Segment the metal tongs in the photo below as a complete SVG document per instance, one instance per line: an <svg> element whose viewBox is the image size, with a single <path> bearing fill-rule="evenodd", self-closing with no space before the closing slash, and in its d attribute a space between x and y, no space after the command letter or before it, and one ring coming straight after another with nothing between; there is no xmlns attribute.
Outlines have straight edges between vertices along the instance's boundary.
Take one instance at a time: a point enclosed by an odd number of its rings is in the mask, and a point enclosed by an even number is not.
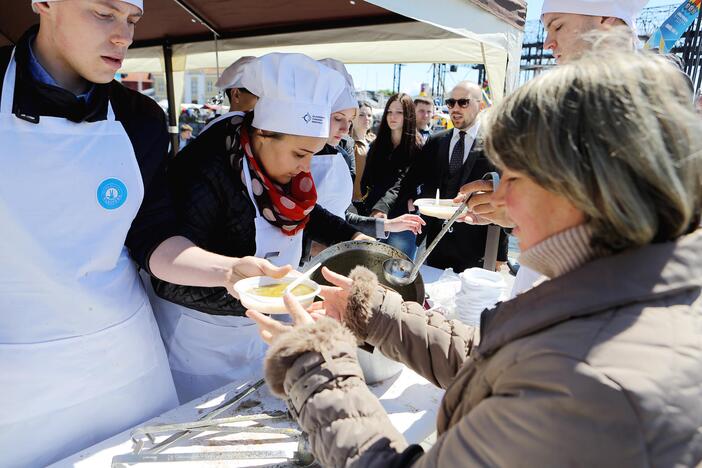
<svg viewBox="0 0 702 468"><path fill-rule="evenodd" d="M257 423L268 421L276 421L292 420L287 412L277 411L267 414L259 414L217 418L220 415L237 405L265 384L265 379L261 379L204 415L196 421L192 422L146 426L136 429L131 436L134 446L133 453L112 457L112 468L120 468L140 463L172 462L185 461L218 461L256 459L286 459L300 465L308 465L314 462L314 458L306 448L306 442L301 431L297 429L256 426L236 427L229 424L249 421ZM291 459L289 452L281 450L238 451L191 453L161 453L178 442L192 437L205 432L214 432L222 434L253 433L279 434L298 439L298 448ZM156 443L156 435L174 433L162 442ZM147 441L155 445L147 449L144 448Z"/></svg>

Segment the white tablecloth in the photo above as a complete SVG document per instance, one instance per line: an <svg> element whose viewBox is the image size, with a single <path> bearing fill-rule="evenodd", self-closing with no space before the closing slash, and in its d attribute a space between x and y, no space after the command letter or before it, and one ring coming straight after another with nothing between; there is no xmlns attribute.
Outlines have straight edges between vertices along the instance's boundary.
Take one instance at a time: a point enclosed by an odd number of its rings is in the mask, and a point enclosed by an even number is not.
<svg viewBox="0 0 702 468"><path fill-rule="evenodd" d="M409 443L421 443L434 432L437 412L443 392L409 369L404 368L400 374L381 383L370 386L371 390L380 400L394 426L405 436ZM52 465L56 467L110 467L113 456L131 453L133 449L131 434L135 428L130 428L111 438ZM225 437L219 438L202 438L177 444L163 453L205 453L234 451L282 450L291 455L297 448L297 442L278 442L267 440L265 444L248 440L248 444L240 442L235 444ZM208 411L240 392L244 384L233 383L144 423L138 426L195 421ZM243 414L252 414L285 410L284 402L271 395L265 386L246 398L247 402L256 404L246 409L228 412L219 417L225 417ZM220 466L223 462L228 466L254 466L285 462L285 459L270 459L250 460L243 461L214 461L180 462L177 467L198 466ZM444 270L424 266L420 269L425 285L430 285L438 280ZM147 466L163 466L164 464L151 463ZM289 427L297 427L292 422Z"/></svg>
<svg viewBox="0 0 702 468"><path fill-rule="evenodd" d="M394 426L405 436L409 443L420 443L434 432L437 412L443 392L409 369L403 368L401 373L381 383L370 386L371 390L380 400ZM291 455L297 448L297 442L270 442L270 434L265 434L266 443L252 442L253 437L248 437L248 443L225 443L226 437L202 438L177 444L163 453L197 453L202 454L227 451L245 451L282 450ZM131 438L132 428L51 466L58 467L110 467L113 456L131 453L133 448ZM240 392L242 384L231 384L168 412L139 426L195 421L204 413ZM219 417L286 410L284 402L271 395L265 385L245 400L250 404L258 403L249 408L225 413ZM285 459L250 459L245 461L214 461L180 462L174 466L185 467L227 466L254 466L285 462ZM166 463L148 463L137 466L164 466ZM291 422L289 427L297 427Z"/></svg>

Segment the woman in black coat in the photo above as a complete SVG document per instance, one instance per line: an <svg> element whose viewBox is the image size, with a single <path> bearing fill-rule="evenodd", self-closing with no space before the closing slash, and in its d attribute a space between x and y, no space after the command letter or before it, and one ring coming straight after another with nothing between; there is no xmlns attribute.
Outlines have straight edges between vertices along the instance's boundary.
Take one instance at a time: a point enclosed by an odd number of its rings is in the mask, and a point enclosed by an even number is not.
<svg viewBox="0 0 702 468"><path fill-rule="evenodd" d="M416 120L413 100L408 94L401 93L390 96L384 111L377 137L370 147L361 182L362 199L354 204L361 215L386 218L401 215L407 212L406 202L397 199L401 182L409 167L421 148L421 138L416 129ZM413 259L416 251L416 236L411 232L390 233L387 243L396 247Z"/></svg>

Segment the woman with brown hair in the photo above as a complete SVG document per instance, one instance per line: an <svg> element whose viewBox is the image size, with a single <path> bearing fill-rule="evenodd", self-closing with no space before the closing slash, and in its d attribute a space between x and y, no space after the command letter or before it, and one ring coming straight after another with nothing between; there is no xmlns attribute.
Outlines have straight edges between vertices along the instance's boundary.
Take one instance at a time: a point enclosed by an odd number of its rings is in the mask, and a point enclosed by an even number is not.
<svg viewBox="0 0 702 468"><path fill-rule="evenodd" d="M407 204L397 200L401 182L414 158L421 148L421 138L416 129L416 120L413 99L404 92L391 96L387 102L376 139L370 146L361 183L362 198L355 205L360 215L386 218L404 214L401 210ZM392 233L386 242L396 247L413 259L416 251L415 234L406 231L399 233ZM390 207L397 207L392 212Z"/></svg>
<svg viewBox="0 0 702 468"><path fill-rule="evenodd" d="M502 172L502 181L493 198L512 220L522 250L521 261L549 279L538 286L483 313L479 329L446 318L379 286L374 275L361 267L345 278L325 270L324 275L338 287L322 290L324 302L312 307L313 317L287 296L295 327L289 327L250 311L246 313L260 324L262 337L272 343L265 362L268 383L276 394L285 395L322 465L375 467L532 466L664 467L701 465L702 456L702 232L698 229L702 204L702 123L692 108L690 90L680 72L663 58L642 53L599 52L530 80L491 111L485 124L487 154ZM438 412L436 444L427 452L402 438L365 384L355 353L358 341L373 345L388 357L401 361L446 391Z"/></svg>

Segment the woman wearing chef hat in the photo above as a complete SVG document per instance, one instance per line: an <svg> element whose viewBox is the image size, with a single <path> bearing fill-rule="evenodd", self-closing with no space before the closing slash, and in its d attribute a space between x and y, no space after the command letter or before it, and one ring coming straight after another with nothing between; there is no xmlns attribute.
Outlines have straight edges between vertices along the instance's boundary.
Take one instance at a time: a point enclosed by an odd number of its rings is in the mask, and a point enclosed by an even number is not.
<svg viewBox="0 0 702 468"><path fill-rule="evenodd" d="M347 209L351 204L353 192L353 182L351 176L351 168L337 148L342 138L347 135L358 108L358 103L353 93L354 89L353 79L342 63L330 58L318 61L324 65L341 74L345 80L345 88L332 106L332 110L329 139L323 149L312 158L311 171L315 181L319 203L332 213L340 217L344 217Z"/></svg>
<svg viewBox="0 0 702 468"><path fill-rule="evenodd" d="M179 161L182 177L174 182L174 193L188 235L199 246L227 256L236 257L254 256L268 259L277 266L299 265L302 250L302 231L306 231L312 238L326 244L332 244L361 236L355 229L317 204L315 181L309 172L312 156L324 146L329 134L329 124L332 106L344 88L344 79L340 74L303 55L274 53L261 57L245 68L241 84L259 97L253 112L242 118L228 120L227 151L192 153ZM154 288L159 297L152 301L169 357L172 372L180 400L184 402L233 381L242 382L258 378L265 349L254 323L244 316L245 308L223 288L191 288L155 280Z"/></svg>
<svg viewBox="0 0 702 468"><path fill-rule="evenodd" d="M324 148L312 158L311 169L318 195L318 204L339 217L345 217L348 222L368 236L381 239L387 238L389 232L399 232L409 230L419 233L424 222L419 216L408 214L391 219L361 216L346 210L352 205L353 191L353 181L351 171L352 164L346 161L354 161L353 157L344 153L345 151L339 146L342 138L348 135L353 121L358 111L358 102L354 94L355 87L352 76L348 72L342 62L329 58L318 61L341 74L346 79L346 87L332 107L330 135Z"/></svg>
<svg viewBox="0 0 702 468"><path fill-rule="evenodd" d="M208 253L183 237L167 188L165 169L169 139L162 110L150 99L114 81L143 11L142 0L32 1L41 21L11 47L0 49L0 223L2 230L0 284L0 448L3 466L42 466L74 453L166 411L178 403L164 348L147 298L137 272L137 266L173 283L226 288L237 277L261 274L282 275L287 271L259 259L239 259Z"/></svg>

